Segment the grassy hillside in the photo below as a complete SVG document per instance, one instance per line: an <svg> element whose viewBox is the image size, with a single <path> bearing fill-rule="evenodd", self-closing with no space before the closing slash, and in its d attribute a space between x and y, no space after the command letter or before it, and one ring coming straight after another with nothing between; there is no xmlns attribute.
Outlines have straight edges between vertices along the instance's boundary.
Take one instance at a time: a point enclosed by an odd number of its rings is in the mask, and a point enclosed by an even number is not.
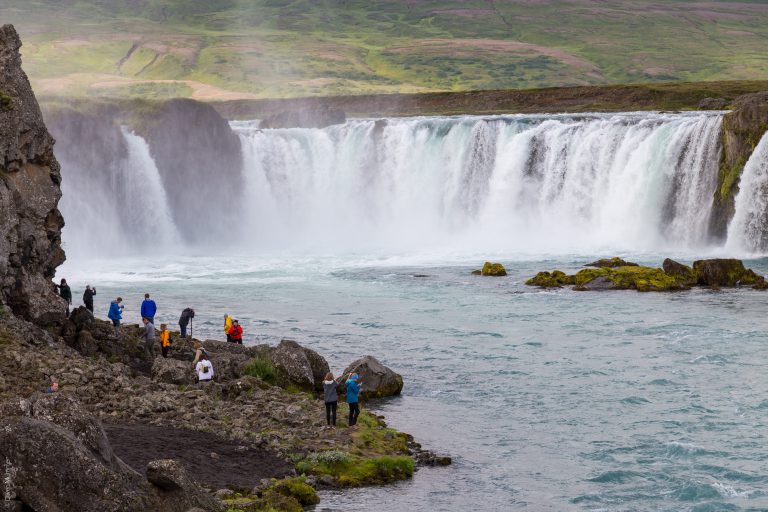
<svg viewBox="0 0 768 512"><path fill-rule="evenodd" d="M161 97L188 96L209 100L373 93L398 93L680 81L768 79L768 10L764 1L721 1L657 0L653 2L618 0L335 0L0 0L1 21L15 23L24 41L24 65L39 94Z"/></svg>

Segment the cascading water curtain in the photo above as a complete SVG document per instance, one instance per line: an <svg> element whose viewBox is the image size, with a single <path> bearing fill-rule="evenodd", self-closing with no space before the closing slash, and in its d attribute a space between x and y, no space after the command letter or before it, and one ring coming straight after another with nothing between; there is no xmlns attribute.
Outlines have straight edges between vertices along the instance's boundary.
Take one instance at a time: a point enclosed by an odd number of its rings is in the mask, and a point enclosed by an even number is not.
<svg viewBox="0 0 768 512"><path fill-rule="evenodd" d="M764 254L768 252L768 134L764 134L744 167L739 185L739 192L735 200L735 213L728 230L727 248L733 251L757 254Z"/></svg>
<svg viewBox="0 0 768 512"><path fill-rule="evenodd" d="M326 251L346 250L409 251L428 247L459 251L592 252L607 248L626 250L696 249L708 244L707 231L717 173L721 115L712 113L672 114L635 113L631 114L569 116L514 116L356 120L324 129L259 130L258 123L233 123L243 142L248 202L246 226L261 248L310 247Z"/></svg>

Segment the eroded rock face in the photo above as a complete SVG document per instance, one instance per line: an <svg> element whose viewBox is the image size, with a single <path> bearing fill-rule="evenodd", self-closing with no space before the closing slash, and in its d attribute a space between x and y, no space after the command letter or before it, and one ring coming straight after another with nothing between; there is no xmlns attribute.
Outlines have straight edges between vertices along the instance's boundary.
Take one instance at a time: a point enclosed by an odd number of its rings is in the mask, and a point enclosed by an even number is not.
<svg viewBox="0 0 768 512"><path fill-rule="evenodd" d="M727 234L727 228L735 211L734 201L739 189L740 176L746 163L763 135L768 129L768 91L740 96L735 102L735 109L723 117L723 151L720 164L717 187L714 198L710 226L710 233L717 240L724 240Z"/></svg>
<svg viewBox="0 0 768 512"><path fill-rule="evenodd" d="M0 230L0 297L18 315L42 325L53 324L63 319L67 305L55 292L51 282L57 266L64 262L65 257L61 245L61 231L64 221L57 207L61 194L60 186L61 178L59 166L53 153L54 141L44 125L40 110L25 73L21 69L20 40L12 25L0 26L0 94L9 100L0 103Z"/></svg>
<svg viewBox="0 0 768 512"><path fill-rule="evenodd" d="M362 384L362 390L361 395L365 398L378 398L399 395L403 387L403 380L401 376L378 361L375 357L368 355L351 363L345 370L344 375L350 375L354 371L360 376L360 380ZM338 391L344 394L346 387L343 381Z"/></svg>

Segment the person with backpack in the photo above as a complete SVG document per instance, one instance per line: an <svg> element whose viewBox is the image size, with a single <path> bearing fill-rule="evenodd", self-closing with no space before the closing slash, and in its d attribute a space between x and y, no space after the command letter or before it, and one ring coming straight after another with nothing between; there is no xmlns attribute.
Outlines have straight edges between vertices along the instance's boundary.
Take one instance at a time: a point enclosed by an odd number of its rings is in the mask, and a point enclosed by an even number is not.
<svg viewBox="0 0 768 512"><path fill-rule="evenodd" d="M144 330L140 336L145 342L145 352L150 360L153 358L153 349L156 339L155 330L155 326L149 319L145 317L142 321L144 325Z"/></svg>
<svg viewBox="0 0 768 512"><path fill-rule="evenodd" d="M358 373L353 373L346 382L346 398L349 408L349 416L348 423L349 427L353 427L357 424L357 419L360 413L359 402L359 395L361 387L360 383L358 382L359 378Z"/></svg>
<svg viewBox="0 0 768 512"><path fill-rule="evenodd" d="M241 345L243 344L242 340L243 330L241 326L239 325L238 320L233 320L231 329L229 335L231 342L236 343Z"/></svg>
<svg viewBox="0 0 768 512"><path fill-rule="evenodd" d="M187 327L192 319L193 319L195 315L195 311L191 308L185 308L182 312L179 320L180 332L181 338L186 338L187 336L186 331Z"/></svg>
<svg viewBox="0 0 768 512"><path fill-rule="evenodd" d="M142 303L140 313L143 318L149 319L150 323L154 323L154 318L157 310L157 306L155 302L150 299L150 295L146 292L145 297Z"/></svg>
<svg viewBox="0 0 768 512"><path fill-rule="evenodd" d="M227 342L231 342L230 332L232 327L232 323L233 323L232 319L228 314L224 314L224 331L226 335L226 338Z"/></svg>
<svg viewBox="0 0 768 512"><path fill-rule="evenodd" d="M195 368L198 376L198 382L201 383L205 382L209 382L213 379L214 375L214 370L212 364L208 358L207 354L203 352L200 359Z"/></svg>
<svg viewBox="0 0 768 512"><path fill-rule="evenodd" d="M113 323L115 336L119 336L120 325L122 317L122 312L124 308L121 297L116 297L118 298L110 303L110 306L107 317L112 320Z"/></svg>
<svg viewBox="0 0 768 512"><path fill-rule="evenodd" d="M167 330L167 324L161 324L160 337L162 357L167 359L171 344L173 340L172 339L170 331Z"/></svg>
<svg viewBox="0 0 768 512"><path fill-rule="evenodd" d="M93 314L94 310L93 302L93 298L96 294L96 289L91 287L90 285L86 285L86 288L83 295L83 302L86 308Z"/></svg>

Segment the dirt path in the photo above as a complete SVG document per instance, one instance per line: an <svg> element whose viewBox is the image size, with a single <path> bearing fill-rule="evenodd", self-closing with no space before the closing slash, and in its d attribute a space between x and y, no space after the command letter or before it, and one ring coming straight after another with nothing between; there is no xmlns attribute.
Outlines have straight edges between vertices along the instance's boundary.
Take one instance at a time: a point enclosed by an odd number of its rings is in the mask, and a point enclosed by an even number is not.
<svg viewBox="0 0 768 512"><path fill-rule="evenodd" d="M223 439L213 434L181 429L167 428L140 424L126 425L104 424L104 428L115 453L125 462L139 473L144 474L147 463L152 460L169 458L179 460L187 470L199 483L217 489L224 488L229 485L252 488L263 478L286 476L292 469L292 466L276 456L273 452L249 447L236 442Z"/></svg>

